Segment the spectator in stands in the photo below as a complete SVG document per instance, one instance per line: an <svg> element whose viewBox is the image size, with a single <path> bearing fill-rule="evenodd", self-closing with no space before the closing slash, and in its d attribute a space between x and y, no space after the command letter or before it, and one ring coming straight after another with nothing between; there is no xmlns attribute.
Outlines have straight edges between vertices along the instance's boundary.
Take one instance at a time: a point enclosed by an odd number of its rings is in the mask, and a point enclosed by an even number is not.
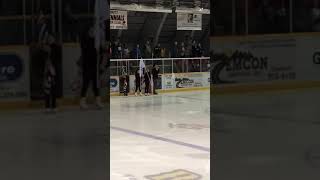
<svg viewBox="0 0 320 180"><path fill-rule="evenodd" d="M180 58L185 58L186 57L185 52L186 54L185 50L186 51L184 42L182 42L180 48L179 53L180 51Z"/></svg>
<svg viewBox="0 0 320 180"><path fill-rule="evenodd" d="M181 42L180 51L179 49L180 54L180 58L185 58L186 56L186 50L184 42ZM181 60L181 64L179 65L181 69L181 72L184 72L187 66L186 63L188 62L185 60Z"/></svg>
<svg viewBox="0 0 320 180"><path fill-rule="evenodd" d="M199 57L197 54L197 45L195 40L193 40L192 45L192 57Z"/></svg>
<svg viewBox="0 0 320 180"><path fill-rule="evenodd" d="M143 49L144 58L152 58L152 50L151 46L150 41L146 41L146 42Z"/></svg>
<svg viewBox="0 0 320 180"><path fill-rule="evenodd" d="M116 41L112 42L111 46L112 52L112 58L116 59L117 57L117 49L118 43L119 42Z"/></svg>
<svg viewBox="0 0 320 180"><path fill-rule="evenodd" d="M261 26L258 27L262 28L259 30L263 33L270 33L274 32L275 24L275 20L276 12L274 8L271 4L269 0L264 0L261 5L260 8L260 19Z"/></svg>
<svg viewBox="0 0 320 180"><path fill-rule="evenodd" d="M179 42L175 41L172 48L171 49L171 58L178 58L180 57L179 52L179 48L178 43ZM173 71L178 73L181 72L181 61L179 60L175 60L174 63L175 64L174 68L175 70Z"/></svg>
<svg viewBox="0 0 320 180"><path fill-rule="evenodd" d="M178 43L179 42L175 41L173 46L171 50L171 57L173 58L177 58L180 56L178 55L179 51Z"/></svg>
<svg viewBox="0 0 320 180"><path fill-rule="evenodd" d="M160 58L161 56L161 58L165 58L166 56L166 48L161 48Z"/></svg>
<svg viewBox="0 0 320 180"><path fill-rule="evenodd" d="M112 47L112 42L109 42L109 48L108 46L109 52L108 50L109 54L109 58L113 58L113 54L114 54Z"/></svg>
<svg viewBox="0 0 320 180"><path fill-rule="evenodd" d="M204 51L202 47L201 43L198 43L197 47L196 45L195 53L195 57L203 57Z"/></svg>
<svg viewBox="0 0 320 180"><path fill-rule="evenodd" d="M127 59L131 58L128 56L130 56L130 52L126 44L123 44L123 49L122 47L123 51L123 58Z"/></svg>
<svg viewBox="0 0 320 180"><path fill-rule="evenodd" d="M160 58L161 56L161 46L159 42L156 47L154 49L154 58Z"/></svg>
<svg viewBox="0 0 320 180"><path fill-rule="evenodd" d="M188 36L186 36L185 47L185 57L189 58L190 57L192 56L192 41L190 37Z"/></svg>
<svg viewBox="0 0 320 180"><path fill-rule="evenodd" d="M133 51L133 57L134 59L138 59L142 58L141 55L140 45L138 44L137 44Z"/></svg>
<svg viewBox="0 0 320 180"><path fill-rule="evenodd" d="M117 46L117 57L118 59L122 59L123 57L122 43L121 45L120 41Z"/></svg>
<svg viewBox="0 0 320 180"><path fill-rule="evenodd" d="M311 14L312 18L312 31L319 32L320 30L320 9L318 8L312 8L312 16Z"/></svg>

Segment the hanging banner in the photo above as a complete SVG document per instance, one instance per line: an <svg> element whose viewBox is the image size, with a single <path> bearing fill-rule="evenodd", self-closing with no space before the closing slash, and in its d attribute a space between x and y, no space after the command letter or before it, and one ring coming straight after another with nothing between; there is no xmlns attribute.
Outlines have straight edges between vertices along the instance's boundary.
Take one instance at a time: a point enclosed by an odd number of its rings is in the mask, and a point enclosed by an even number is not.
<svg viewBox="0 0 320 180"><path fill-rule="evenodd" d="M178 13L177 16L177 30L202 30L202 15L200 14L191 14L193 13L188 14L184 14Z"/></svg>
<svg viewBox="0 0 320 180"><path fill-rule="evenodd" d="M127 11L111 10L110 13L110 29L128 29L127 18Z"/></svg>

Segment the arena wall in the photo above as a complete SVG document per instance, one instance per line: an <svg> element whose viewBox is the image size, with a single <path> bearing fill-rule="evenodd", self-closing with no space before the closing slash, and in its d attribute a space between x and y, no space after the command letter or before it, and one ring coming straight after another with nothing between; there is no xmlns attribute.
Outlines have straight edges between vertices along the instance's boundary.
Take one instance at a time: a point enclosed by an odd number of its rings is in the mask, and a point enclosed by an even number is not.
<svg viewBox="0 0 320 180"><path fill-rule="evenodd" d="M211 85L211 92L220 94L244 92L290 90L304 88L320 88L320 33L299 33L293 34L235 37L219 37L211 38L211 47L214 53L222 54L228 57L234 56L232 65L221 65L221 59L213 59L211 66L212 70L212 77L207 73L167 74L163 74L161 78L161 83L160 92L166 92L205 89L209 89L208 81L204 81L212 78ZM30 98L30 46L0 46L0 105L1 109L15 107L36 107L42 104L38 101L32 102ZM74 89L77 85L78 78L77 65L77 61L80 56L79 46L74 44L65 44L62 51L63 63L63 93L65 98L59 101L67 104L69 98L74 100L79 95ZM131 89L135 85L130 81ZM240 56L235 53L236 51L241 52ZM111 76L111 87L114 82ZM115 93L115 88L110 90Z"/></svg>
<svg viewBox="0 0 320 180"><path fill-rule="evenodd" d="M213 64L212 75L213 82L212 93L234 93L241 92L262 91L305 88L315 88L320 87L320 34L309 34L303 33L301 34L293 34L279 35L279 34L260 36L230 37L219 37L211 38L211 48L214 52Z"/></svg>
<svg viewBox="0 0 320 180"><path fill-rule="evenodd" d="M156 86L158 91L162 93L169 92L186 91L201 90L205 89L209 90L210 86L210 73L208 72L194 72L190 73L176 73L160 74L160 78L157 85ZM121 84L119 80L121 78L118 76L111 76L110 87L111 96L112 95L119 95L120 89ZM129 81L130 93L133 93L135 90L135 79L134 75L130 75L129 77Z"/></svg>

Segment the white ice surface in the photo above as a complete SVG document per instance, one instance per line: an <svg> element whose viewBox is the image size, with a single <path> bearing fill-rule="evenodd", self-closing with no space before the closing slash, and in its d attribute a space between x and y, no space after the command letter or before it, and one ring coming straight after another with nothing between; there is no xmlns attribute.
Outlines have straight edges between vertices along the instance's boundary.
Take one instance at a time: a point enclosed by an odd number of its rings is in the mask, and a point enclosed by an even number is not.
<svg viewBox="0 0 320 180"><path fill-rule="evenodd" d="M186 170L199 175L205 180L210 180L210 125L210 98L209 91L203 91L199 92L175 93L144 97L112 97L110 105L111 125L111 155L110 168L112 180L136 179L141 180L146 179L145 176L169 172L176 170Z"/></svg>
<svg viewBox="0 0 320 180"><path fill-rule="evenodd" d="M216 136L215 140L216 148L215 172L214 174L216 179L223 180L243 179L248 180L254 179L265 180L276 180L280 179L301 180L320 180L320 174L320 92L317 88L313 90L303 90L235 95L227 95L214 97L212 119L214 119L216 124Z"/></svg>

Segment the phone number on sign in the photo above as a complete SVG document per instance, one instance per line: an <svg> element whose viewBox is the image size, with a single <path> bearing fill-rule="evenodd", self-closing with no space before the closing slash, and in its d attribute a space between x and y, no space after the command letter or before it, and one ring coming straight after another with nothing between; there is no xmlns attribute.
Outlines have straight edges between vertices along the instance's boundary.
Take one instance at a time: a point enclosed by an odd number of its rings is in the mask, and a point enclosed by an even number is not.
<svg viewBox="0 0 320 180"><path fill-rule="evenodd" d="M296 73L294 72L277 72L275 73L269 73L268 75L268 79L271 80L292 80L296 79Z"/></svg>

